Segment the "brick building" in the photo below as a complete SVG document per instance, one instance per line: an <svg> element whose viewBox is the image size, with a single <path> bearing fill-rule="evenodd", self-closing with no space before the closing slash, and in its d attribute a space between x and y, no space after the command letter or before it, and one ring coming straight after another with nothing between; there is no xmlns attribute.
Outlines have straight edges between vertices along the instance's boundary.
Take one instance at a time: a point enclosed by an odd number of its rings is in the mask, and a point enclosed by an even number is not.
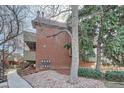
<svg viewBox="0 0 124 93"><path fill-rule="evenodd" d="M36 18L32 21L33 28L36 29L36 33L28 32L24 32L24 36L25 46L28 46L28 49L24 51L24 60L27 61L36 63L36 68L37 70L42 69L58 69L63 70L70 69L71 63L71 59L70 50L65 48L64 47L65 44L70 43L70 36L65 32L61 33L54 37L53 35L57 34L58 33L63 30L65 30L67 29L67 25L64 23L59 22L44 18L43 15L41 18L39 14L38 14ZM94 65L94 63L88 64L87 62L87 64L80 62L80 66L85 66L89 65L90 66ZM52 36L53 37L48 37L48 36Z"/></svg>

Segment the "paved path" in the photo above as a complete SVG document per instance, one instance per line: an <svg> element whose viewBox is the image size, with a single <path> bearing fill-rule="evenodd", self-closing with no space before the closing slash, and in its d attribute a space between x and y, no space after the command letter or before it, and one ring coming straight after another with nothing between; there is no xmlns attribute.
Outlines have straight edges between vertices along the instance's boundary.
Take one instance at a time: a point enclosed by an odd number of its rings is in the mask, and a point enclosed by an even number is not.
<svg viewBox="0 0 124 93"><path fill-rule="evenodd" d="M7 77L8 81L8 84L9 88L31 88L31 84L30 86L23 78L18 75L16 70L10 70L8 73Z"/></svg>
<svg viewBox="0 0 124 93"><path fill-rule="evenodd" d="M8 86L7 82L2 82L4 83L0 83L0 88L8 88Z"/></svg>

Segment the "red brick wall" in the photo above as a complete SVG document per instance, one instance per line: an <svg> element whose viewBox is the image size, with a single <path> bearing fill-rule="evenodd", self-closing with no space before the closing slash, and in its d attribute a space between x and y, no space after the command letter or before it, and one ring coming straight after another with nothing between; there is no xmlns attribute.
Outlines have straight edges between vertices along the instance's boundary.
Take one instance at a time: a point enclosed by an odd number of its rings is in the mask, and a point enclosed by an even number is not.
<svg viewBox="0 0 124 93"><path fill-rule="evenodd" d="M87 62L81 61L80 62L79 67L84 67L95 68L96 64L95 62L85 61Z"/></svg>
<svg viewBox="0 0 124 93"><path fill-rule="evenodd" d="M43 26L40 28L41 27L36 27L37 32L36 33L36 65L37 69L39 68L43 68L39 65L41 64L41 60L44 59L49 59L51 60L50 67L52 69L65 69L70 67L71 57L69 57L69 50L64 48L65 43L67 43L71 40L69 40L69 35L68 37L67 33L62 33L56 36L57 37L53 37L47 38L46 36L52 35L57 33L61 30L59 28L47 26Z"/></svg>
<svg viewBox="0 0 124 93"><path fill-rule="evenodd" d="M71 57L69 55L69 50L65 48L64 47L65 44L69 42L70 42L70 37L66 34L68 33L62 33L58 35L55 37L48 37L50 38L46 37L57 33L62 29L60 29L56 27L49 26L43 25L42 27L38 26L36 26L36 66L37 70L42 69L43 69L41 65L42 65L41 60L46 59L50 59L51 61L50 65L50 69L58 69L69 70L71 65ZM95 63L93 62L80 62L80 67L93 67L93 68L95 67Z"/></svg>

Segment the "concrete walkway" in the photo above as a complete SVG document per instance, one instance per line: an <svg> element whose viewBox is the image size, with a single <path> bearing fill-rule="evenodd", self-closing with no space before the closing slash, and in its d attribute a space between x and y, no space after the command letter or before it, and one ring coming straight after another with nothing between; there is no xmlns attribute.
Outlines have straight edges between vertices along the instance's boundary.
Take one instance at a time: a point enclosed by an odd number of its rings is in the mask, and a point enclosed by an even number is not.
<svg viewBox="0 0 124 93"><path fill-rule="evenodd" d="M31 84L30 86L23 78L18 75L16 70L10 70L8 73L7 77L8 81L8 84L9 88L31 88Z"/></svg>

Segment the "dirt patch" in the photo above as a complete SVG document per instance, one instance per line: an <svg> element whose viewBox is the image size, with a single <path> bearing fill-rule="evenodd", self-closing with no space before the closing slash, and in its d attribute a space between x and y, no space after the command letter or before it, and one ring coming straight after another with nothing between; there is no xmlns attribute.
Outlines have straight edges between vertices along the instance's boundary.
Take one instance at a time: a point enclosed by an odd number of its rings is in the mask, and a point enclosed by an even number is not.
<svg viewBox="0 0 124 93"><path fill-rule="evenodd" d="M43 71L33 74L25 76L23 78L30 83L33 87L38 88L103 88L105 87L103 82L99 81L100 80L89 79L81 77L79 78L78 83L74 84L72 84L68 82L69 78L69 77L68 75L64 75L51 70L46 70L48 71Z"/></svg>

